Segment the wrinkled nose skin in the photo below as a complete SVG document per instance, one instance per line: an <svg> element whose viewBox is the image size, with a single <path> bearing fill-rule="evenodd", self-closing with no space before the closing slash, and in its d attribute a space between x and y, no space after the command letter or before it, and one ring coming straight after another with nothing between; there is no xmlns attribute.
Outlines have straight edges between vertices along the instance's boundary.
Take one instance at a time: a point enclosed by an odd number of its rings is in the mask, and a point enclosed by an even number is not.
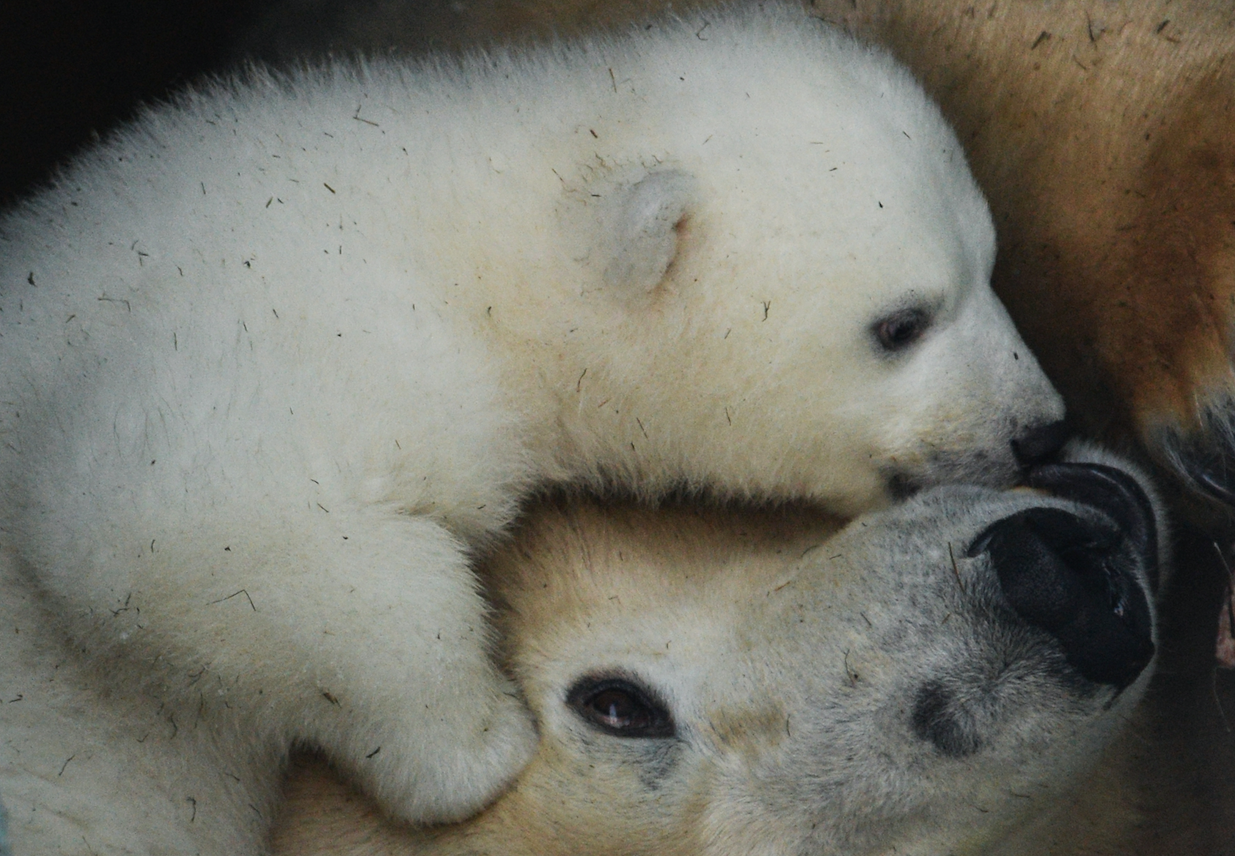
<svg viewBox="0 0 1235 856"><path fill-rule="evenodd" d="M1062 646L1067 662L1084 678L1096 684L1109 684L1121 690L1131 684L1149 663L1154 653L1151 612L1138 567L1148 580L1157 576L1157 537L1150 501L1132 478L1112 468L1093 464L1053 464L1031 472L1030 484L1103 511L1103 517L1081 516L1060 508L1043 507L1025 510L996 522L977 538L968 552L971 557L988 553L1008 604L1024 621L1053 635Z"/></svg>
<svg viewBox="0 0 1235 856"><path fill-rule="evenodd" d="M1114 522L1141 560L1151 589L1156 591L1159 578L1159 541L1152 502L1133 476L1121 470L1100 464L1086 463L1056 463L1036 467L1028 473L1026 481L1029 486L1043 490L1055 496L1079 502L1103 510Z"/></svg>
<svg viewBox="0 0 1235 856"><path fill-rule="evenodd" d="M1070 435L1070 430L1065 420L1059 420L1030 427L1023 435L1011 441L1012 451L1020 466L1027 469L1046 462L1060 451Z"/></svg>

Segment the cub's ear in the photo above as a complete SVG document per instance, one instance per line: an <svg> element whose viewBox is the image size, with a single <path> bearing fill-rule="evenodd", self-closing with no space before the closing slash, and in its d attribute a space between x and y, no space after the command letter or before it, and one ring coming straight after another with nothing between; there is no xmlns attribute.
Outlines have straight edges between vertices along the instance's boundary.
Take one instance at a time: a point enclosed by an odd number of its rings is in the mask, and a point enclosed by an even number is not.
<svg viewBox="0 0 1235 856"><path fill-rule="evenodd" d="M668 168L650 172L637 182L620 190L614 199L607 218L610 254L603 272L605 284L630 296L645 295L661 282L679 250L679 227L689 215L695 196L695 181L693 176L680 170Z"/></svg>

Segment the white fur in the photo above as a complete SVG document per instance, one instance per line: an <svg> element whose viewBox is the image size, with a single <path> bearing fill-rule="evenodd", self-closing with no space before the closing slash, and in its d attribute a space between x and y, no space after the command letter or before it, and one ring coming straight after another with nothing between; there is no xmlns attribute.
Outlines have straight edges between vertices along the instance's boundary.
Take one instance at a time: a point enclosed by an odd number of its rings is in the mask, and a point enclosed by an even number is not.
<svg viewBox="0 0 1235 856"><path fill-rule="evenodd" d="M456 856L477 853L535 856L605 853L710 856L1007 854L1042 856L1022 825L1068 809L1068 795L1123 726L1149 681L1150 667L1123 691L1086 682L1064 665L1058 640L1027 625L1009 609L988 552L970 558L968 548L989 525L1029 509L1053 508L1093 521L1105 512L1032 492L945 485L895 509L860 518L837 535L835 523L805 516L631 511L576 506L540 511L490 570L495 590L508 605L498 622L508 636L510 661L540 722L541 746L515 787L476 819L425 835L384 823L321 780L295 781L276 837L275 855ZM634 737L609 734L587 721L569 701L580 682L613 677L641 687L659 699L674 719L672 736ZM924 687L945 687L969 751L951 755L922 735L913 722ZM1118 565L1150 592L1149 556ZM1124 467L1113 458L1082 451L1083 459Z"/></svg>
<svg viewBox="0 0 1235 856"><path fill-rule="evenodd" d="M652 496L684 485L722 495L813 498L846 513L886 503L890 484L921 486L959 477L1005 484L1017 471L1009 443L1030 427L1060 418L1061 404L986 284L994 253L992 224L955 139L906 73L881 56L781 8L730 13L699 34L690 26L448 67L374 64L203 88L155 111L76 163L54 186L0 222L0 536L23 580L72 640L73 657L118 693L151 693L177 722L208 713L219 732L210 752L273 766L293 740L318 744L404 818L456 819L490 800L530 755L534 737L527 713L489 661L485 610L468 569L470 553L500 533L529 489L550 480L616 485ZM934 315L922 341L895 355L881 350L871 329L883 316L911 305ZM173 833L202 846L240 832L208 832L204 816ZM14 809L18 848L29 829Z"/></svg>

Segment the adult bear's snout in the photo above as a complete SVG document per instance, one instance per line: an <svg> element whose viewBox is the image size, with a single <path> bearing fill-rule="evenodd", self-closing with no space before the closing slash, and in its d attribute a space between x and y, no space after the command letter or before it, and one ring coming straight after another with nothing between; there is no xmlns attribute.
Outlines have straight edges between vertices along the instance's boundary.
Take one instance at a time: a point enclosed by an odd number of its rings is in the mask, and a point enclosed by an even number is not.
<svg viewBox="0 0 1235 856"><path fill-rule="evenodd" d="M1053 463L1034 468L1027 475L1027 484L1059 497L1072 500L1101 509L1111 518L1137 555L1151 589L1156 591L1159 579L1159 546L1156 519L1151 501L1134 477L1123 470L1095 463Z"/></svg>
<svg viewBox="0 0 1235 856"><path fill-rule="evenodd" d="M1088 680L1122 689L1132 683L1153 658L1152 619L1143 578L1157 563L1157 542L1152 507L1134 479L1112 468L1087 464L1059 464L1042 468L1036 477L1042 488L1101 510L1105 515L1081 515L1055 507L1031 508L1001 519L984 531L969 549L970 557L988 553L1008 605L1025 621L1050 633L1061 643L1068 663Z"/></svg>

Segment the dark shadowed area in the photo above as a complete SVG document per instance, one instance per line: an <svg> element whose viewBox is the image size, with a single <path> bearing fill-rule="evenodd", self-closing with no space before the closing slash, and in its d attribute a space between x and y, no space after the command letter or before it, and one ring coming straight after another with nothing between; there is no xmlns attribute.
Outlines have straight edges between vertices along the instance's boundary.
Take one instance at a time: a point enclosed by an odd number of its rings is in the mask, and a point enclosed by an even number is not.
<svg viewBox="0 0 1235 856"><path fill-rule="evenodd" d="M138 103L161 99L181 84L223 64L230 51L231 37L252 19L256 0L198 0L181 4L159 0L48 0L37 2L16 1L0 3L0 169L0 205L7 204L45 178L55 164L133 112Z"/></svg>

